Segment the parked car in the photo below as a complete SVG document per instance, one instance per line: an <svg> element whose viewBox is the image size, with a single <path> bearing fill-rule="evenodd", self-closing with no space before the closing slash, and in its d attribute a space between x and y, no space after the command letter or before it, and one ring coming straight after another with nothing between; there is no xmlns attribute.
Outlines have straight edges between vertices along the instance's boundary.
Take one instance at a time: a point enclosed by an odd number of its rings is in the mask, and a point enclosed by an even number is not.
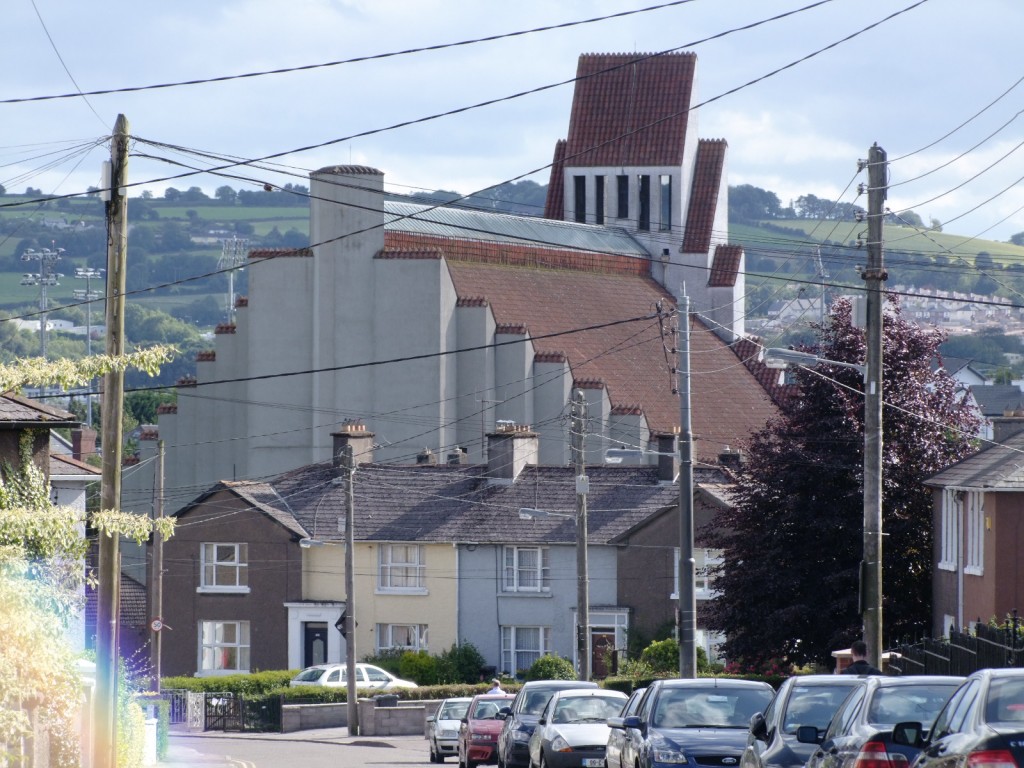
<svg viewBox="0 0 1024 768"><path fill-rule="evenodd" d="M608 768L632 768L635 763L635 758L630 747L630 743L627 738L627 732L622 726L622 718L636 714L641 700L647 688L640 688L633 691L619 715L608 719L609 731L605 755L605 763Z"/></svg>
<svg viewBox="0 0 1024 768"><path fill-rule="evenodd" d="M772 687L764 682L733 679L673 679L654 681L643 696L637 713L609 723L611 727L623 730L634 758L634 768L662 768L686 763L694 765L719 766L737 765L744 749L751 716L769 706L774 694Z"/></svg>
<svg viewBox="0 0 1024 768"><path fill-rule="evenodd" d="M764 713L757 712L751 717L746 746L740 761L740 768L798 768L806 763L814 749L814 745L801 743L797 739L797 727L802 726L813 726L824 733L837 709L854 688L864 685L866 678L852 675L823 674L794 676L785 680Z"/></svg>
<svg viewBox="0 0 1024 768"><path fill-rule="evenodd" d="M804 743L817 744L806 764L807 768L852 768L856 765L866 768L893 768L910 765L921 749L910 745L898 745L893 742L893 728L896 723L912 719L931 722L964 679L959 677L921 676L890 677L871 676L864 678L865 684L852 692L836 713L824 735L812 726L800 726L797 738Z"/></svg>
<svg viewBox="0 0 1024 768"><path fill-rule="evenodd" d="M332 687L345 687L347 683L347 668L345 664L322 664L307 668L290 681L290 686L314 685ZM382 668L364 663L356 663L357 688L362 689L388 690L402 688L418 688L416 683L398 678Z"/></svg>
<svg viewBox="0 0 1024 768"><path fill-rule="evenodd" d="M430 763L444 763L445 756L458 755L458 739L461 720L466 716L472 697L453 697L442 701L435 712L427 717L426 736L430 753Z"/></svg>
<svg viewBox="0 0 1024 768"><path fill-rule="evenodd" d="M482 763L495 763L497 759L496 753L497 737L504 723L499 717L499 712L514 698L513 694L501 694L481 694L473 697L460 724L457 747L457 752L460 768L473 768Z"/></svg>
<svg viewBox="0 0 1024 768"><path fill-rule="evenodd" d="M985 669L973 674L955 691L926 732L927 720L917 719L898 723L893 730L893 741L920 750L913 768L951 768L955 766L1010 768L1024 766L1024 668L1008 669Z"/></svg>
<svg viewBox="0 0 1024 768"><path fill-rule="evenodd" d="M498 714L504 721L499 735L497 751L497 762L500 768L515 768L528 765L529 760L529 741L541 714L555 691L573 688L597 688L597 683L565 680L527 681L516 695L510 706Z"/></svg>
<svg viewBox="0 0 1024 768"><path fill-rule="evenodd" d="M609 731L608 718L619 715L629 697L618 691L587 688L583 689L569 689L555 692L541 716L529 742L529 763L532 768L601 768L605 767L605 754Z"/></svg>

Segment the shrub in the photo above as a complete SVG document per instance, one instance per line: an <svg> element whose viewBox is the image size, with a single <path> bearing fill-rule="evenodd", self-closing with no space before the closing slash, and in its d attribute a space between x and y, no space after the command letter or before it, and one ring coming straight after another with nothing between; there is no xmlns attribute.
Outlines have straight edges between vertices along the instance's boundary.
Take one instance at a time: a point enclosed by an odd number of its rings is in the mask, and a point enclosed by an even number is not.
<svg viewBox="0 0 1024 768"><path fill-rule="evenodd" d="M525 676L527 680L557 679L562 680L576 680L577 676L574 668L570 660L550 654L541 657L530 667Z"/></svg>
<svg viewBox="0 0 1024 768"><path fill-rule="evenodd" d="M398 677L405 677L401 672L401 662L402 656L407 652L402 649L387 649L378 652L375 656L365 656L361 661L378 666Z"/></svg>
<svg viewBox="0 0 1024 768"><path fill-rule="evenodd" d="M645 648L640 657L640 661L648 665L656 673L664 673L679 670L679 644L674 638L667 639L653 642Z"/></svg>
<svg viewBox="0 0 1024 768"><path fill-rule="evenodd" d="M403 653L400 659L399 672L400 677L413 681L420 685L432 685L437 683L437 669L438 665L437 658L430 655L427 651L422 650L417 652L409 651Z"/></svg>
<svg viewBox="0 0 1024 768"><path fill-rule="evenodd" d="M481 671L485 664L485 660L477 648L471 643L464 643L460 645L455 644L438 656L437 677L437 683L461 683L470 684L479 682Z"/></svg>
<svg viewBox="0 0 1024 768"><path fill-rule="evenodd" d="M230 692L237 695L261 695L283 686L287 686L290 680L298 674L298 670L279 670L242 674L199 678L186 676L170 677L161 679L161 689L181 689L199 692Z"/></svg>

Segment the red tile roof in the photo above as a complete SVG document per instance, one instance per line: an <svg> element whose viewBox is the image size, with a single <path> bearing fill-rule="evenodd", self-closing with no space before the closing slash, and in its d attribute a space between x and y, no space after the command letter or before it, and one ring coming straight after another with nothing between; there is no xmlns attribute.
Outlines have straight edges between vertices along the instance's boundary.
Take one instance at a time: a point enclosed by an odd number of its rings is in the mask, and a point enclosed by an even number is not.
<svg viewBox="0 0 1024 768"><path fill-rule="evenodd" d="M782 384L782 371L770 368L759 360L761 347L757 339L744 337L732 343L733 350L748 370L758 381L774 402L779 406L783 406L787 400L797 394L797 388L793 385Z"/></svg>
<svg viewBox="0 0 1024 768"><path fill-rule="evenodd" d="M690 201L685 224L683 251L687 253L706 253L710 247L720 187L723 181L724 163L727 145L726 140L699 140L695 161Z"/></svg>
<svg viewBox="0 0 1024 768"><path fill-rule="evenodd" d="M585 54L580 56L564 160L566 166L681 166L696 62L694 53L671 53L667 54Z"/></svg>
<svg viewBox="0 0 1024 768"><path fill-rule="evenodd" d="M709 287L735 287L743 254L743 247L736 245L718 245L715 250L708 283Z"/></svg>
<svg viewBox="0 0 1024 768"><path fill-rule="evenodd" d="M214 332L216 334L232 334L236 333L236 325L233 323L221 323L216 326Z"/></svg>
<svg viewBox="0 0 1024 768"><path fill-rule="evenodd" d="M216 350L201 350L197 352L196 358L197 362L208 362L216 360Z"/></svg>
<svg viewBox="0 0 1024 768"><path fill-rule="evenodd" d="M544 218L558 220L564 220L564 181L563 177L566 143L565 139L559 139L556 144L550 175L547 195L545 205Z"/></svg>
<svg viewBox="0 0 1024 768"><path fill-rule="evenodd" d="M670 310L676 306L673 297L649 275L649 260L632 257L496 242L484 242L403 232L385 231L385 247L396 259L402 250L442 249L458 298L473 302L486 301L500 330L507 332L527 331L541 360L564 354L578 387L584 382L606 387L612 407L641 408L652 433L671 432L680 424L679 397L673 391L676 384L665 350L673 341L662 336L660 322L652 316L658 302ZM694 316L691 335L691 391L695 459L714 464L724 447L743 445L753 429L758 429L778 411L765 389L731 349ZM649 319L625 323L620 321L635 316ZM598 325L591 331L565 332Z"/></svg>
<svg viewBox="0 0 1024 768"><path fill-rule="evenodd" d="M285 257L313 257L313 250L309 248L262 248L249 250L248 259L269 259Z"/></svg>

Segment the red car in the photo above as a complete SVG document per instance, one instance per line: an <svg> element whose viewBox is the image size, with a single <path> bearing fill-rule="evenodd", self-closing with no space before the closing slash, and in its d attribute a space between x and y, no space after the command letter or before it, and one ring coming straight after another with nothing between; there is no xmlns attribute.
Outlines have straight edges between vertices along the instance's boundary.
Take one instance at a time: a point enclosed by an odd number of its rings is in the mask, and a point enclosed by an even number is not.
<svg viewBox="0 0 1024 768"><path fill-rule="evenodd" d="M470 703L466 715L461 722L458 744L458 758L460 768L473 768L482 763L497 763L496 747L498 736L505 721L496 718L497 712L515 697L511 694L481 694L474 697Z"/></svg>

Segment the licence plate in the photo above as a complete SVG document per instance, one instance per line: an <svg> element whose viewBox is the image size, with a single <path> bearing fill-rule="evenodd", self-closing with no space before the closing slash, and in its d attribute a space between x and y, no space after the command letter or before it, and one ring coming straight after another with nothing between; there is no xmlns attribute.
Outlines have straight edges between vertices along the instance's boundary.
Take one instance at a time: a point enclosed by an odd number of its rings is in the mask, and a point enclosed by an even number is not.
<svg viewBox="0 0 1024 768"><path fill-rule="evenodd" d="M583 768L603 768L604 764L603 759L597 758L584 758L582 761Z"/></svg>

